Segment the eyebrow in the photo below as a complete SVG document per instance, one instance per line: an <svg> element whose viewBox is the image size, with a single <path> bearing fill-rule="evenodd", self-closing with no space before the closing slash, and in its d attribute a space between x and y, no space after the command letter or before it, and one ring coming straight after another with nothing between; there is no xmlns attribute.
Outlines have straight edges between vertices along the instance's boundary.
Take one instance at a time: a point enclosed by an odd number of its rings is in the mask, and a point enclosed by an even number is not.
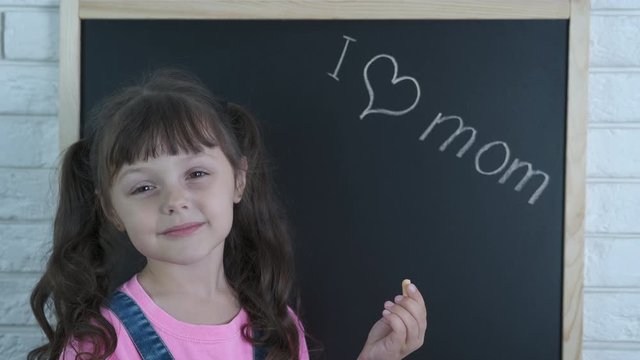
<svg viewBox="0 0 640 360"><path fill-rule="evenodd" d="M132 173L137 173L144 172L145 170L150 168L151 167L143 166L133 166L128 168L122 172L117 176L116 181L123 178L127 175L131 174ZM212 159L215 160L214 156L211 155L203 152L199 152L199 153L187 155L184 160L188 161L197 158L203 157L207 157Z"/></svg>

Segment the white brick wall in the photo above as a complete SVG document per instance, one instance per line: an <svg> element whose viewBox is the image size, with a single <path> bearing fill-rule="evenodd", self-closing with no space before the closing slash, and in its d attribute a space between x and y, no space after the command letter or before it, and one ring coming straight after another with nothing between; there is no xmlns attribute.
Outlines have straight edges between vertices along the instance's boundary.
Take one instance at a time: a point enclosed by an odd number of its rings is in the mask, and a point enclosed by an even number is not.
<svg viewBox="0 0 640 360"><path fill-rule="evenodd" d="M57 0L0 0L0 200L0 359L24 359L28 351L45 340L31 313L29 305L29 295L42 270L51 237L56 188L55 169L58 153L58 122L57 118L58 88L58 43L59 29Z"/></svg>
<svg viewBox="0 0 640 360"><path fill-rule="evenodd" d="M591 71L589 82L591 96L589 103L590 120L593 122L636 122L640 113L640 93L636 90L640 88L640 72L633 68L605 67L593 67ZM592 16L593 19L599 16ZM614 17L606 17L611 18L612 22Z"/></svg>
<svg viewBox="0 0 640 360"><path fill-rule="evenodd" d="M585 252L584 360L640 360L640 233L640 109L640 0L592 0L590 62L590 119L587 156L587 204ZM55 172L57 141L58 0L0 0L0 114L0 240L0 359L23 359L28 349L43 340L28 308L28 295L41 270L50 237L55 193Z"/></svg>
<svg viewBox="0 0 640 360"><path fill-rule="evenodd" d="M639 5L638 4L638 0L591 0L591 5L593 10L620 9L637 9Z"/></svg>
<svg viewBox="0 0 640 360"><path fill-rule="evenodd" d="M0 114L39 115L53 115L57 114L57 82L58 72L57 63L21 62L5 61L0 68L0 103Z"/></svg>
<svg viewBox="0 0 640 360"><path fill-rule="evenodd" d="M620 126L616 127L609 124L593 123L588 134L588 151L587 156L589 176L594 177L640 177L640 146L628 146L640 139L640 126L636 127Z"/></svg>
<svg viewBox="0 0 640 360"><path fill-rule="evenodd" d="M625 236L618 234L618 237L590 234L587 247L585 253L585 286L589 289L597 290L597 288L611 287L620 288L632 288L640 282L640 266L637 266L638 260L638 254L640 254L640 236L636 235L631 235Z"/></svg>
<svg viewBox="0 0 640 360"><path fill-rule="evenodd" d="M26 115L0 115L0 134L3 134L3 140L0 144L0 165L7 167L33 167L54 166L57 160L58 152L58 128L57 117L53 116Z"/></svg>
<svg viewBox="0 0 640 360"><path fill-rule="evenodd" d="M588 135L587 166L587 205L585 251L584 333L583 360L640 360L640 141L640 0L592 0L590 47L590 123Z"/></svg>
<svg viewBox="0 0 640 360"><path fill-rule="evenodd" d="M8 11L4 17L4 58L10 60L56 60L58 57L58 43L57 39L59 35L58 15L57 11Z"/></svg>
<svg viewBox="0 0 640 360"><path fill-rule="evenodd" d="M48 221L30 221L28 222L6 222L0 225L0 255L0 273L33 272L42 272L48 248L51 240L52 224Z"/></svg>
<svg viewBox="0 0 640 360"><path fill-rule="evenodd" d="M0 6L4 5L11 6L36 6L40 8L35 8L35 10L40 10L38 9L47 6L57 6L60 2L57 0L0 0Z"/></svg>

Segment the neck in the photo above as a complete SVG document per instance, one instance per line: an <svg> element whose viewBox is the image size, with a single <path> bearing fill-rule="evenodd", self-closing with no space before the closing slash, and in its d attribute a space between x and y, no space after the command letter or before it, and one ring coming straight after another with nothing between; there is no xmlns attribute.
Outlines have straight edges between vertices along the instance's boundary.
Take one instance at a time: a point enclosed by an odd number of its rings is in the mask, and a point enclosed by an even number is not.
<svg viewBox="0 0 640 360"><path fill-rule="evenodd" d="M222 259L222 254L215 259L209 258L198 263L185 265L179 264L175 264L149 259L147 264L138 276L139 282L152 297L168 297L177 296L194 298L206 300L214 300L223 297L234 296L233 292L228 283L225 274Z"/></svg>

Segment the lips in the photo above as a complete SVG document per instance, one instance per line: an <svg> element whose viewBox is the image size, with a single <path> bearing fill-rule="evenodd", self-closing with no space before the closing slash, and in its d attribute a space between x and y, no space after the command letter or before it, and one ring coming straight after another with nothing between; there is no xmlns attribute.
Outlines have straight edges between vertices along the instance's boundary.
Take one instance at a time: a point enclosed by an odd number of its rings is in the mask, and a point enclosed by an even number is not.
<svg viewBox="0 0 640 360"><path fill-rule="evenodd" d="M174 236L183 236L190 235L201 227L205 222L190 222L172 227L167 229L161 233L161 235Z"/></svg>

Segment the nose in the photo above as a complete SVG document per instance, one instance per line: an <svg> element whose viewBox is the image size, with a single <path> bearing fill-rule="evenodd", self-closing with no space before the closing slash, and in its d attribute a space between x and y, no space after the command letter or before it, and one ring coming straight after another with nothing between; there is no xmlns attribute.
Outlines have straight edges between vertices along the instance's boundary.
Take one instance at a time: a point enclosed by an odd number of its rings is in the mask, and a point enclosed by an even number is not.
<svg viewBox="0 0 640 360"><path fill-rule="evenodd" d="M170 215L177 211L187 210L189 207L188 193L182 186L178 185L171 186L167 186L166 188L164 201L162 205L162 213L165 214Z"/></svg>

